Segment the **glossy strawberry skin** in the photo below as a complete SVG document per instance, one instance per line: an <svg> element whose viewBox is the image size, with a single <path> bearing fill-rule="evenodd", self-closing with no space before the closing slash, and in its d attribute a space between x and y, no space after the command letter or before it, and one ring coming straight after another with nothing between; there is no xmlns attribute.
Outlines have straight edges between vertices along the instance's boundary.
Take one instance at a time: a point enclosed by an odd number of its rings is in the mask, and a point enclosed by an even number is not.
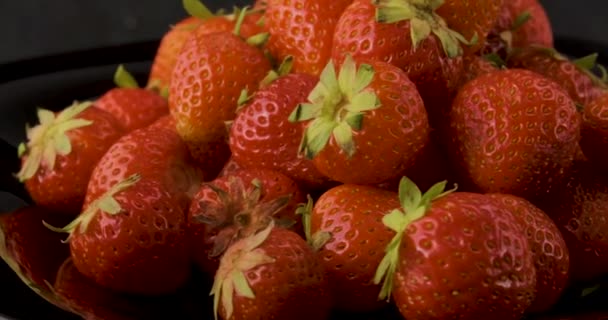
<svg viewBox="0 0 608 320"><path fill-rule="evenodd" d="M198 267L209 275L214 275L219 265L219 256L211 256L213 245L221 231L235 225L236 221L228 220L218 226L211 226L198 220L201 216L206 216L208 220L215 220L222 221L228 217L210 216L213 211L204 209L213 208L215 213L235 214L241 208L227 208L214 190L207 185L203 185L197 192L194 197L188 213L188 231L191 254ZM293 180L278 172L267 169L241 169L222 177L217 178L209 184L230 193L230 179L236 178L241 180L246 189L250 191L254 188L252 184L257 178L261 185L261 195L258 203L268 202L286 196L291 197L285 207L273 217L277 219L288 219L294 222L292 229L302 234L301 218L295 215L296 206L305 201L305 196L299 187ZM238 199L239 195L229 194L234 199ZM234 241L238 239L240 235L235 235Z"/></svg>
<svg viewBox="0 0 608 320"><path fill-rule="evenodd" d="M318 252L321 262L327 273L328 280L332 288L335 308L351 312L366 312L380 309L386 305L386 301L379 301L380 285L373 284L373 279L377 268L383 258L384 250L395 233L382 224L382 217L400 205L397 193L383 190L374 187L353 185L341 185L325 192L316 202L311 217L311 235L320 231L331 233L331 238Z"/></svg>
<svg viewBox="0 0 608 320"><path fill-rule="evenodd" d="M162 117L169 114L168 104L166 100L155 92L149 90L136 88L114 88L107 92L95 102L95 106L110 113L119 121L126 132L145 127Z"/></svg>
<svg viewBox="0 0 608 320"><path fill-rule="evenodd" d="M580 119L574 104L565 91L552 81L532 72L519 69L513 69L494 72L481 76L464 85L459 92L452 107L450 129L452 140L449 147L451 161L458 169L463 180L472 183L472 187L480 191L506 193L531 198L547 194L558 185L573 163L580 134Z"/></svg>
<svg viewBox="0 0 608 320"><path fill-rule="evenodd" d="M303 320L316 319L328 319L331 302L327 281L324 275L324 271L317 256L300 236L293 232L279 228L275 228L259 248L268 256L275 259L274 263L262 264L244 273L250 286L255 295L254 300L235 294L233 298L234 310L231 319L235 320L258 319L266 318ZM226 319L225 309L220 304L219 313L221 318Z"/></svg>
<svg viewBox="0 0 608 320"><path fill-rule="evenodd" d="M416 221L409 226L403 239L397 272L395 276L393 298L401 313L406 319L519 319L533 300L536 278L532 255L527 240L518 223L510 213L489 197L480 194L457 192L445 196L433 202L430 209L423 218Z"/></svg>
<svg viewBox="0 0 608 320"><path fill-rule="evenodd" d="M604 170L605 163L608 162L608 93L604 93L583 108L582 118L583 120L580 145L584 154L594 163L599 170Z"/></svg>
<svg viewBox="0 0 608 320"><path fill-rule="evenodd" d="M316 188L322 188L328 184L328 179L319 173L311 161L298 154L298 150L303 133L303 129L300 124L288 121L288 117L297 105L307 101L307 97L319 80L316 76L294 73L281 77L255 93L251 100L238 113L231 127L230 138L230 147L234 161L243 168L266 168L281 172L307 187Z"/></svg>
<svg viewBox="0 0 608 320"><path fill-rule="evenodd" d="M293 72L300 73L305 73L318 76L329 61L331 55L334 26L345 9L353 0L337 0L328 2L324 0L268 0L265 13L265 23L270 36L267 46L268 50L278 61L282 61L289 56L294 56Z"/></svg>
<svg viewBox="0 0 608 320"><path fill-rule="evenodd" d="M530 70L538 73L554 81L564 88L575 102L584 107L604 92L597 86L589 75L583 71L572 62L568 60L564 57L558 56L554 53L543 48L535 47L527 47L516 50L508 58L507 63L510 68L520 68Z"/></svg>
<svg viewBox="0 0 608 320"><path fill-rule="evenodd" d="M75 215L79 213L83 203L89 178L97 162L114 142L125 133L120 124L110 113L92 106L81 113L77 118L92 121L91 125L71 130L66 133L72 144L72 151L66 156L58 156L53 170L48 171L43 164L33 177L25 181L25 187L36 204L48 208L53 211L70 215ZM24 163L27 155L21 159Z"/></svg>
<svg viewBox="0 0 608 320"><path fill-rule="evenodd" d="M270 70L271 66L261 50L249 45L239 37L231 33L223 32L209 34L196 31L184 46L181 52L173 74L169 99L170 112L177 122L177 131L189 147L191 154L208 170L217 174L229 157L230 153L226 142L227 134L225 121L234 120L237 102L243 88L254 93L260 82Z"/></svg>
<svg viewBox="0 0 608 320"><path fill-rule="evenodd" d="M319 171L332 179L343 183L364 184L372 184L379 183L402 176L402 175L420 154L429 141L429 127L427 115L423 102L415 86L403 71L392 65L379 61L373 61L369 63L375 71L374 78L366 89L375 92L381 106L374 110L368 111L364 114L362 129L353 131L353 138L356 150L351 158L342 150L333 137L329 141L325 148L313 158L313 162Z"/></svg>
<svg viewBox="0 0 608 320"><path fill-rule="evenodd" d="M513 214L523 228L529 243L533 256L537 279L536 286L536 298L527 312L544 312L550 310L559 299L568 283L569 269L570 262L568 249L560 231L555 224L547 214L526 200L515 196L502 194L490 194L489 196L498 201Z"/></svg>
<svg viewBox="0 0 608 320"><path fill-rule="evenodd" d="M598 173L589 162L576 162L572 171L564 182L561 188L545 199L540 199L537 205L542 209L554 220L560 230L569 249L571 265L570 270L572 282L579 281L591 281L606 274L608 267L608 239L605 233L608 227L608 223L606 208L608 204L608 180L605 176Z"/></svg>

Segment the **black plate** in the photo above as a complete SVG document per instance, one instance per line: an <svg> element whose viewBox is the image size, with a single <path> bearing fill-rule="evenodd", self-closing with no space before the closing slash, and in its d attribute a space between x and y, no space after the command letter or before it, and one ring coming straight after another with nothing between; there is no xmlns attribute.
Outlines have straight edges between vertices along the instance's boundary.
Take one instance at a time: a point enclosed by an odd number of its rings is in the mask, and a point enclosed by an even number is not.
<svg viewBox="0 0 608 320"><path fill-rule="evenodd" d="M13 173L18 171L19 164L16 154L16 145L25 139L25 122L34 123L34 114L36 106L57 110L66 106L75 100L82 100L99 95L113 87L112 76L118 64L125 63L128 70L132 72L141 83L145 83L148 71L157 46L159 42L146 42L122 46L90 50L29 60L6 65L0 65L0 142L0 212L8 212L30 201L22 186L13 177ZM0 320L4 315L10 318L22 320L31 319L77 319L46 302L35 294L20 281L4 263L0 263L0 282L3 295L0 301ZM604 301L608 301L608 293L599 292L582 301L578 299L576 290L571 292L558 306L557 312L571 313L575 311L608 310ZM599 62L604 64L608 62L608 47L595 43L582 42L572 39L558 39L555 44L558 50L571 56L579 57L594 52L599 52Z"/></svg>

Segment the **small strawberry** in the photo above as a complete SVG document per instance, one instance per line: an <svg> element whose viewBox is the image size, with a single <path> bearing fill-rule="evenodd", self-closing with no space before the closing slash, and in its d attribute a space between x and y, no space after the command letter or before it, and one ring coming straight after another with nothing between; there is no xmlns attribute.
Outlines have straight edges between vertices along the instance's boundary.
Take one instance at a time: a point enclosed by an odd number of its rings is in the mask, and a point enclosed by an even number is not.
<svg viewBox="0 0 608 320"><path fill-rule="evenodd" d="M373 187L344 184L326 191L318 200L313 208L308 208L310 212L305 212L305 219L309 219L308 239L315 245L322 264L325 268L328 280L332 288L334 307L341 310L352 312L365 312L377 310L387 305L385 301L377 301L382 286L373 283L375 272L383 257L384 249L393 236L393 232L382 224L382 218L394 208L399 206L397 193L383 190ZM323 243L318 242L325 236Z"/></svg>
<svg viewBox="0 0 608 320"><path fill-rule="evenodd" d="M375 280L377 284L384 280L381 298L392 297L403 316L408 319L519 319L532 302L536 281L534 264L528 242L518 222L509 211L492 198L481 194L461 192L444 192L445 182L436 184L424 194L409 179L403 178L399 190L400 206L383 217L384 224L396 233L386 248L386 254L379 266Z"/></svg>
<svg viewBox="0 0 608 320"><path fill-rule="evenodd" d="M256 234L243 239L232 245L223 256L211 292L214 297L214 312L217 320L218 315L224 320L265 319L291 319L295 320L328 319L331 303L327 280L324 275L324 271L316 255L303 239L295 233L275 226L271 223L268 227Z"/></svg>
<svg viewBox="0 0 608 320"><path fill-rule="evenodd" d="M188 216L188 229L191 246L191 251L195 261L202 270L213 275L217 269L220 256L230 245L239 239L253 234L265 228L272 219L285 226L290 226L294 230L300 230L301 226L297 222L295 212L297 205L305 200L303 193L293 180L278 172L266 169L243 169L205 184L199 189L192 201Z"/></svg>
<svg viewBox="0 0 608 320"><path fill-rule="evenodd" d="M120 138L123 133L123 129L114 117L109 113L93 106L90 102L76 103L60 112L55 113L51 111L43 109L38 110L39 125L26 129L28 141L19 145L19 155L22 160L22 167L16 176L25 186L31 197L38 205L46 207L58 212L73 215L79 212L83 203L89 178L94 167L98 160L116 140Z"/></svg>
<svg viewBox="0 0 608 320"><path fill-rule="evenodd" d="M238 100L243 89L253 92L257 89L260 82L271 69L270 63L261 50L247 43L240 35L240 29L247 10L243 10L239 15L234 32L199 33L197 29L185 44L179 56L171 82L169 101L170 112L177 122L177 131L188 146L195 159L210 171L218 173L229 157L230 152L226 141L228 137L225 122L234 119Z"/></svg>
<svg viewBox="0 0 608 320"><path fill-rule="evenodd" d="M532 198L548 193L559 184L574 161L580 135L580 119L573 101L561 87L549 79L527 70L513 69L497 71L480 76L464 85L455 99L451 112L451 134L452 140L449 146L451 160L464 180L473 184L476 189L485 192L499 192Z"/></svg>
<svg viewBox="0 0 608 320"><path fill-rule="evenodd" d="M336 23L344 10L353 0L336 0L332 1L320 0L267 0L264 18L266 27L270 35L267 47L274 58L281 61L290 56L294 57L293 72L310 74L315 76L319 76L331 57L333 34Z"/></svg>
<svg viewBox="0 0 608 320"><path fill-rule="evenodd" d="M558 228L547 214L526 200L515 196L502 194L489 194L490 197L500 202L502 206L511 212L523 228L528 240L533 256L537 279L536 286L536 298L527 312L542 312L550 310L560 298L568 282L570 260L567 246Z"/></svg>
<svg viewBox="0 0 608 320"><path fill-rule="evenodd" d="M604 170L604 166L608 161L608 92L604 92L603 94L592 100L589 104L584 107L582 114L582 124L580 145L585 156L596 165L599 170Z"/></svg>
<svg viewBox="0 0 608 320"><path fill-rule="evenodd" d="M335 67L332 61L326 67L318 84L308 96L308 102L299 105L290 116L289 121L301 121L305 127L301 145L301 150L307 158L312 159L315 166L321 173L332 179L343 183L364 184L374 184L390 180L402 174L422 151L429 139L429 128L427 116L422 100L416 88L403 71L392 65L378 61L373 61L368 64L355 62L349 55L340 66Z"/></svg>
<svg viewBox="0 0 608 320"><path fill-rule="evenodd" d="M608 88L604 82L593 75L590 70L596 66L597 53L572 61L558 52L554 49L534 46L529 47L519 48L513 51L508 58L507 63L510 68L518 68L527 69L538 73L554 81L564 88L575 102L581 106L585 106L604 92L604 89Z"/></svg>
<svg viewBox="0 0 608 320"><path fill-rule="evenodd" d="M160 95L154 91L140 88L133 76L128 73L121 64L116 71L114 79L118 87L111 89L93 103L98 108L106 111L113 115L127 132L144 127L149 125L161 117L169 114L167 101Z"/></svg>
<svg viewBox="0 0 608 320"><path fill-rule="evenodd" d="M328 184L328 179L319 173L311 161L298 154L299 145L302 138L303 130L302 125L288 121L289 115L297 105L306 101L308 96L318 82L318 78L311 75L294 73L280 77L253 94L248 101L239 111L231 126L229 142L233 160L240 166L246 168L266 168L278 171L286 175L308 187L318 189Z"/></svg>

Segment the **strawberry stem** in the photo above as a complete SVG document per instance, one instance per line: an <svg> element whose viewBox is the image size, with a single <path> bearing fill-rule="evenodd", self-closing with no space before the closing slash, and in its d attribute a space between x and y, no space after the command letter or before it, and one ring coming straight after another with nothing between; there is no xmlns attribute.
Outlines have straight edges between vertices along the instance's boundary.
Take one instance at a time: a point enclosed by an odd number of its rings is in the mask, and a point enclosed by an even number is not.
<svg viewBox="0 0 608 320"><path fill-rule="evenodd" d="M182 3L185 10L188 14L199 19L206 20L215 16L200 0L183 0Z"/></svg>
<svg viewBox="0 0 608 320"><path fill-rule="evenodd" d="M126 70L122 64L120 65L119 65L114 75L114 83L120 88L140 88L140 87L133 75Z"/></svg>
<svg viewBox="0 0 608 320"><path fill-rule="evenodd" d="M247 6L245 6L239 11L233 32L235 35L240 37L241 35L241 31L242 25L246 16L248 12L249 7Z"/></svg>

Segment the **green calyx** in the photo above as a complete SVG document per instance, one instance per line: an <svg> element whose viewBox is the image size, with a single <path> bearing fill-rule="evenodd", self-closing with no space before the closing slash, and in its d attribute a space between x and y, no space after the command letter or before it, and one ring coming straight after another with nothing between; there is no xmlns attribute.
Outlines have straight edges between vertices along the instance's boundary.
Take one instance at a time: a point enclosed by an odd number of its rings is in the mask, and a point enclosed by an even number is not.
<svg viewBox="0 0 608 320"><path fill-rule="evenodd" d="M399 200L402 207L392 211L383 217L383 223L396 233L385 249L385 255L378 267L373 281L376 285L382 283L382 287L379 296L380 300L389 299L392 293L394 276L398 266L401 243L406 230L410 224L424 217L431 206L431 202L456 190L456 188L445 192L446 181L440 182L432 186L427 192L423 194L413 181L404 176L399 183Z"/></svg>
<svg viewBox="0 0 608 320"><path fill-rule="evenodd" d="M575 66L584 73L592 80L594 84L603 89L608 89L608 73L603 65L597 63L598 56L597 52L583 57L579 58L572 61ZM595 68L601 72L599 77L593 72Z"/></svg>
<svg viewBox="0 0 608 320"><path fill-rule="evenodd" d="M43 220L43 224L52 231L62 233L67 233L69 234L68 238L63 242L68 243L76 230L81 234L87 231L88 226L97 213L99 211L100 211L109 215L116 215L122 212L122 208L118 202L114 197L121 192L135 185L142 177L138 174L134 174L113 186L102 195L87 206L86 210L81 213L77 218L63 228L58 228L50 225Z"/></svg>
<svg viewBox="0 0 608 320"><path fill-rule="evenodd" d="M459 56L463 54L461 43L467 45L474 45L477 41L477 34L470 40L465 39L460 33L450 29L444 19L435 12L444 2L444 0L373 0L373 3L376 7L376 21L383 23L395 23L401 21L410 21L411 38L415 50L421 42L433 34L439 39L446 55L451 58Z"/></svg>
<svg viewBox="0 0 608 320"><path fill-rule="evenodd" d="M210 18L216 16L199 0L183 0L182 3L184 8L188 14L199 19L206 20Z"/></svg>
<svg viewBox="0 0 608 320"><path fill-rule="evenodd" d="M218 319L219 304L221 302L226 314L226 319L230 319L234 311L234 294L251 299L255 299L255 295L245 275L246 272L258 266L273 263L275 259L267 255L260 247L268 238L275 224L271 222L265 229L253 235L239 241L230 246L220 260L220 264L215 276L214 281L210 295L214 297L213 302L214 318Z"/></svg>
<svg viewBox="0 0 608 320"><path fill-rule="evenodd" d="M350 55L345 60L339 71L339 75L336 75L334 64L331 60L321 74L320 81L308 96L309 103L299 104L289 116L289 121L294 122L312 120L305 130L300 147L300 152L310 159L314 158L328 143L332 136L340 148L348 157L352 157L356 152L356 148L353 138L353 131L362 130L365 113L380 107L380 102L376 94L368 88L374 77L375 72L372 66L363 63L358 67Z"/></svg>
<svg viewBox="0 0 608 320"><path fill-rule="evenodd" d="M526 10L517 16L512 25L510 30L512 31L516 31L519 29L529 21L532 17L531 13L530 12Z"/></svg>
<svg viewBox="0 0 608 320"><path fill-rule="evenodd" d="M77 117L93 104L89 102L82 103L75 103L71 106L65 109L56 116L52 111L44 109L38 109L38 116L40 124L32 128L26 127L26 133L28 142L20 144L18 148L18 157L28 156L21 169L16 176L22 183L34 176L42 165L47 170L52 171L55 166L57 155L66 156L70 154L72 150L72 145L67 133L72 130L88 126L94 122Z"/></svg>
<svg viewBox="0 0 608 320"><path fill-rule="evenodd" d="M122 64L120 65L119 65L114 75L114 82L118 87L123 88L140 88L140 87L136 80L134 76L126 70Z"/></svg>
<svg viewBox="0 0 608 320"><path fill-rule="evenodd" d="M314 205L312 197L309 195L307 195L307 202L299 204L296 210L296 214L302 216L302 222L306 240L308 244L314 251L318 251L330 240L332 236L330 232L319 231L312 235L312 225L311 223Z"/></svg>
<svg viewBox="0 0 608 320"><path fill-rule="evenodd" d="M495 67L499 69L505 69L507 68L507 64L502 57L495 53L491 53L483 56L481 57L485 60L489 62Z"/></svg>

